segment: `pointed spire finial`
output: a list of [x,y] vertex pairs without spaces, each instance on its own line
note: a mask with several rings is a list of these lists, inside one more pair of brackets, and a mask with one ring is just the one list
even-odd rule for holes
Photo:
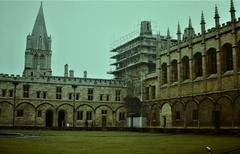
[[214,18],[217,19],[215,18],[220,18],[218,11],[218,8],[216,4],[215,5],[215,14]]
[[236,20],[235,15],[235,10],[233,0],[230,0],[230,11],[229,11],[231,14],[231,21],[234,22]]
[[167,38],[170,39],[170,31],[168,26],[167,33]]
[[205,24],[205,21],[203,12],[202,10],[201,17],[201,24]]
[[230,12],[232,11],[236,12],[235,11],[233,0],[230,0]]
[[188,27],[191,28],[192,28],[191,16],[190,18],[189,16],[189,23]]
[[177,34],[181,34],[181,31],[179,21],[178,23],[177,30]]

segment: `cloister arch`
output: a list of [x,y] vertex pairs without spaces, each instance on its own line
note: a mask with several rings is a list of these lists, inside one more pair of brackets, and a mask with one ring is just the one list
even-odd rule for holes
[[168,127],[172,127],[172,109],[169,103],[165,103],[161,106],[160,113],[160,127],[164,127],[162,128]]

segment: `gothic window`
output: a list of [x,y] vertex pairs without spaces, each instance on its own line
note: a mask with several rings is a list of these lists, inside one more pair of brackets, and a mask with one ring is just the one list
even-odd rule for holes
[[9,97],[13,97],[13,90],[9,90]]
[[37,68],[38,60],[38,55],[36,53],[33,58],[33,68],[37,69],[35,68]]
[[171,63],[171,69],[172,67],[171,72],[172,78],[172,82],[176,82],[178,79],[178,70],[177,66],[178,68],[177,64],[177,60],[173,60]]
[[103,94],[100,94],[100,101],[103,101]]
[[17,115],[15,116],[19,117],[23,117],[24,113],[24,111],[22,110],[17,110]]
[[83,111],[77,111],[77,120],[83,120]]
[[35,97],[40,98],[41,91],[37,91],[36,94],[37,96]]
[[207,52],[207,71],[208,75],[217,73],[217,62],[216,53],[216,49],[214,48],[210,48]]
[[5,97],[6,95],[6,89],[2,89],[2,97]]
[[107,110],[103,110],[101,111],[102,115],[107,115]]
[[181,116],[180,118],[180,113],[181,112],[177,111],[175,113],[175,120],[180,120]]
[[62,87],[56,87],[56,99],[62,99]]
[[69,100],[73,100],[72,99],[73,94],[71,93],[69,93]]
[[151,86],[151,98],[154,99],[155,99],[156,95],[156,91],[155,93],[156,90],[156,87],[155,86]]
[[41,55],[40,58],[40,68],[45,68],[45,59],[44,55]]
[[29,85],[23,85],[23,97],[29,97]]
[[115,101],[120,101],[120,97],[121,91],[120,90],[116,90],[115,93]]
[[45,100],[47,96],[47,92],[45,90],[43,93],[43,97]]
[[88,90],[88,100],[93,100],[93,90],[94,89],[90,88]]
[[183,56],[182,63],[182,74],[183,72],[182,76],[183,74],[183,80],[189,79],[189,59],[186,55],[184,58]]
[[79,100],[80,94],[81,93],[76,93],[76,100]]
[[37,111],[37,116],[40,117],[42,117],[42,111],[40,110]]
[[193,110],[192,115],[192,119],[194,120],[198,120],[198,111],[197,110]]
[[168,64],[164,63],[162,65],[162,84],[166,84],[167,82],[167,65]]
[[149,87],[145,87],[145,99],[148,100],[149,100]]
[[222,64],[223,68],[223,72],[225,72],[233,69],[233,64],[232,49],[232,45],[228,43],[227,43],[223,45],[222,48],[222,54],[223,58],[222,56],[223,62]]
[[124,120],[125,120],[125,112],[119,112],[119,121]]
[[110,99],[110,95],[106,95],[106,101],[109,101]]
[[86,118],[87,116],[86,120],[92,120],[92,111],[87,111],[86,114]]
[[196,77],[202,76],[202,72],[203,74],[202,70],[203,72],[202,67],[202,57],[201,53],[197,52],[194,56],[194,71],[195,77]]

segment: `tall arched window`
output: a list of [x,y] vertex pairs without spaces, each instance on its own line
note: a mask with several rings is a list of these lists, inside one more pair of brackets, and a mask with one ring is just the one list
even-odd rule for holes
[[162,65],[162,84],[166,84],[167,82],[167,65],[168,64],[164,63]]
[[194,71],[195,77],[197,77],[202,76],[203,72],[202,74],[202,54],[198,52],[194,55]]
[[38,55],[36,53],[33,58],[33,68],[36,69],[38,64]]
[[222,54],[223,58],[222,56],[223,62],[222,64],[223,68],[223,72],[225,72],[233,69],[233,62],[232,49],[232,45],[229,43],[227,43],[223,45],[222,48]]
[[182,58],[182,74],[183,72],[182,76],[183,74],[183,80],[189,79],[189,58],[186,56]]
[[171,72],[172,78],[172,82],[176,82],[178,79],[178,71],[177,60],[173,60],[171,63]]
[[217,64],[216,49],[214,48],[210,48],[207,52],[207,74],[209,75],[217,73]]
[[40,58],[40,68],[45,68],[45,59],[44,55],[41,55]]

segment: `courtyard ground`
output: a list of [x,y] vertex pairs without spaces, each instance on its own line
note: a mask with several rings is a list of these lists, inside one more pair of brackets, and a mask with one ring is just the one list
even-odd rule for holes
[[203,135],[181,134],[169,134],[147,133],[128,132],[98,131],[57,131],[35,130],[0,130],[0,134],[5,133],[17,133],[30,135],[34,135],[36,137],[24,138],[0,138],[0,154],[66,154],[74,153],[79,154],[155,154],[207,154],[205,147],[210,146],[213,150],[213,154],[221,154],[236,149],[240,149],[240,136],[221,136]]

